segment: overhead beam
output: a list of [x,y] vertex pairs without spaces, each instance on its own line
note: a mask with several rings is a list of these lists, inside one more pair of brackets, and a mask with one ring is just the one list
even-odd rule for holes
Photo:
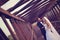
[[0,17],[2,14],[4,15],[8,18],[12,18],[16,19],[20,21],[24,21],[24,20],[18,17],[11,14],[7,11],[1,8],[0,9],[0,15],[1,13]]
[[13,14],[16,15],[20,12],[24,10],[30,6],[33,5],[34,7],[34,3],[36,6],[37,3],[41,1],[42,0],[33,1],[35,0],[32,1],[20,10]]
[[60,22],[60,21],[51,21],[52,23],[59,22]]
[[[56,0],[55,1],[51,0],[46,6],[42,7],[41,9],[38,9],[38,11],[34,12],[34,11],[30,12],[30,14],[28,16],[23,17],[23,19],[25,19],[26,21],[28,21],[28,22],[33,22],[36,19],[36,17],[38,17],[38,15],[41,17],[47,12],[50,11],[51,9],[54,5],[56,1]],[[37,10],[37,9],[36,9]],[[27,18],[26,18],[27,17]],[[30,20],[29,20],[30,19]]]
[[[37,12],[41,14],[38,16],[42,16],[41,17],[45,15],[45,13],[49,12],[55,4],[56,2],[56,0],[50,0],[49,4],[45,6],[45,7],[44,11],[40,10],[42,11]],[[42,10],[43,9],[44,8],[43,6]],[[43,15],[43,13],[44,13],[44,14]]]
[[19,17],[25,13],[31,10],[31,11],[35,9],[37,9],[38,6],[44,2],[45,2],[45,0],[43,1],[38,1],[40,2],[36,1],[33,6],[21,14],[17,16],[19,16]]
[[[35,12],[35,15],[37,11],[40,11],[40,8],[47,3],[49,1],[44,0],[46,1],[43,1],[35,5],[30,9],[31,11],[28,10],[29,12],[23,16],[21,17],[26,17],[24,16],[29,15],[33,13],[34,14]],[[45,4],[43,4],[44,2]],[[41,4],[42,4],[42,5],[41,6]],[[25,11],[25,13],[26,13],[26,12]]]
[[14,6],[7,10],[7,11],[11,12],[12,11],[23,4],[29,1],[30,0],[22,0],[20,1]]
[[10,0],[0,0],[0,6],[1,6],[8,1]]
[[6,26],[11,34],[14,40],[18,40],[18,38],[16,34],[15,35],[11,28],[6,19],[3,14],[1,17]]

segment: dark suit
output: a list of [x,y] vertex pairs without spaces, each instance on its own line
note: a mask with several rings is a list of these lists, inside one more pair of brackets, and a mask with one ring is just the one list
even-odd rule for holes
[[43,35],[45,40],[46,40],[46,34],[45,27],[39,22],[37,22],[37,25],[40,29],[42,33],[42,35]]

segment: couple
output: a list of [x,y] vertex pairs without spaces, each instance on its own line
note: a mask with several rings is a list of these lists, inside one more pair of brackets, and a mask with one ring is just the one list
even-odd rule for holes
[[60,38],[58,37],[60,37],[56,30],[52,27],[54,26],[51,26],[51,24],[49,20],[45,17],[44,18],[40,19],[42,18],[38,18],[37,26],[40,28],[41,32],[44,37],[45,40],[60,40]]

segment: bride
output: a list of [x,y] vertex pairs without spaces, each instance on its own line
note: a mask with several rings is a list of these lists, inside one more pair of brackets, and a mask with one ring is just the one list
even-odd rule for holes
[[58,33],[52,25],[49,20],[45,17],[43,19],[46,32],[46,39],[49,40],[60,40],[60,35]]

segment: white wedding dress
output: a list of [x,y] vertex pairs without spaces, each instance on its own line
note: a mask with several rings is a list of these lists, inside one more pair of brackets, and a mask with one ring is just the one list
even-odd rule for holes
[[56,30],[55,30],[53,26],[51,26],[51,29],[48,29],[46,24],[44,24],[46,32],[46,36],[47,40],[60,40],[60,37]]

